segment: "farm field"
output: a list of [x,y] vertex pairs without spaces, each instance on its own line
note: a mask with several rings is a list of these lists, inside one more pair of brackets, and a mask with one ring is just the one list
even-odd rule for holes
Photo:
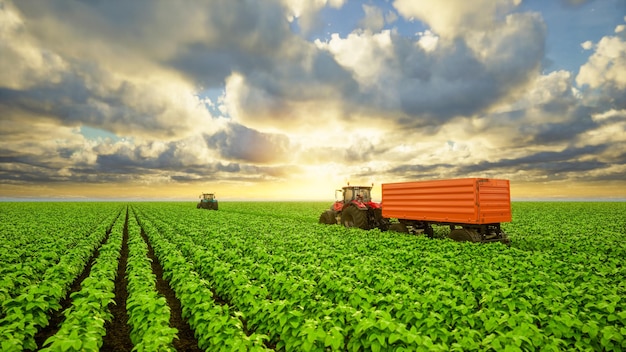
[[[320,214],[331,203],[247,202],[220,202],[220,211],[200,210],[192,202],[0,203],[0,350],[93,351],[102,350],[172,351],[176,350],[305,351],[543,351],[625,351],[626,347],[626,203],[576,202],[513,202],[513,221],[503,225],[512,245],[463,243],[390,232],[368,231],[316,224]],[[436,235],[443,237],[447,229],[436,227]]]

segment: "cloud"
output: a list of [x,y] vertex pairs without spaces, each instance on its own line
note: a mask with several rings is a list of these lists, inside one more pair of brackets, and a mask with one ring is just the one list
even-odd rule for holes
[[[361,5],[366,16],[352,32],[309,41],[306,32],[315,31],[325,8],[341,8],[346,1],[271,0],[254,2],[189,0],[185,7],[165,1],[101,2],[25,1],[3,2],[0,8],[0,65],[11,69],[0,70],[0,184],[15,185],[85,183],[89,184],[164,185],[219,183],[250,184],[308,179],[321,187],[350,180],[379,183],[407,179],[489,176],[534,182],[557,180],[619,180],[626,171],[625,41],[623,24],[600,40],[581,44],[592,55],[577,73],[544,70],[547,28],[540,14],[517,11],[518,0],[478,1],[393,1],[397,14],[368,4]],[[393,21],[401,22],[391,30],[384,27]],[[398,32],[409,27],[409,35]]]
[[593,47],[593,42],[589,41],[586,41],[581,44],[581,47],[586,50],[591,50]]
[[[384,120],[407,126],[438,125],[460,114],[470,115],[486,109],[526,83],[541,63],[545,33],[541,20],[536,15],[514,14],[473,31],[465,39],[438,39],[426,33],[417,40],[402,37],[391,31],[359,33],[355,32],[344,38],[335,36],[327,43],[312,44],[292,33],[284,15],[290,11],[295,15],[313,14],[325,6],[342,7],[343,1],[311,3],[295,1],[269,1],[252,5],[226,1],[213,1],[210,11],[195,11],[192,16],[187,9],[177,9],[160,2],[139,3],[118,8],[104,4],[81,5],[71,10],[73,16],[67,21],[58,20],[64,7],[48,4],[44,9],[51,19],[37,22],[29,31],[45,40],[68,65],[60,82],[47,89],[38,85],[34,91],[9,92],[20,102],[41,113],[62,117],[69,125],[81,121],[93,127],[170,140],[191,135],[195,127],[209,128],[216,123],[199,98],[194,96],[194,89],[225,87],[224,111],[236,122],[261,131],[280,125],[283,130],[305,130],[324,128],[316,119],[310,119],[311,112],[344,126],[354,119],[374,116],[378,125]],[[40,18],[44,11],[27,1],[21,6],[22,14],[33,19]],[[37,94],[46,95],[57,111],[47,111],[40,106],[31,107]],[[90,60],[91,45],[104,55],[89,63],[77,59],[77,53],[85,53]],[[123,50],[129,62],[114,58],[113,49]],[[507,2],[497,6],[499,12],[509,9],[512,3]],[[84,31],[75,31],[87,22],[94,23]],[[120,65],[115,75],[108,73],[112,65]],[[76,44],[68,44],[64,35],[75,38]],[[171,28],[171,33],[163,33],[159,26]],[[372,7],[367,7],[372,15],[380,14]],[[132,74],[137,67],[143,67],[138,75]],[[77,97],[63,102],[62,97]],[[60,92],[54,99],[52,92]]]
[[[613,110],[602,112],[595,108],[584,105],[584,98],[576,91],[571,73],[566,71],[555,71],[535,78],[522,92],[499,104],[489,111],[478,114],[470,118],[453,119],[437,130],[435,135],[423,130],[418,134],[407,131],[381,137],[382,140],[393,140],[387,153],[376,157],[391,161],[381,173],[393,179],[410,179],[464,177],[501,177],[518,181],[541,182],[552,180],[576,180],[580,182],[591,181],[597,177],[606,180],[619,181],[624,174],[623,151],[626,146],[626,110]],[[420,142],[409,143],[412,139]]]
[[334,34],[328,42],[315,42],[319,47],[332,53],[337,62],[353,75],[359,83],[361,94],[353,98],[355,105],[396,120],[399,124],[411,126],[438,125],[456,116],[469,116],[488,109],[514,91],[522,88],[536,75],[544,55],[545,27],[539,17],[531,14],[514,14],[506,17],[505,21],[484,32],[475,32],[473,37],[453,39],[439,38],[436,43],[424,48],[425,34],[416,40],[398,36],[388,29],[379,33],[353,32],[344,39]]
[[359,91],[358,85],[349,74],[333,58],[329,53],[315,50],[311,45],[305,45],[288,60],[278,61],[271,69],[253,72],[247,75],[236,72],[226,79],[224,104],[229,115],[240,124],[262,130],[270,126],[279,126],[283,131],[296,130],[304,131],[312,129],[324,128],[322,115],[330,115],[334,120],[338,117],[333,111],[337,111],[343,116],[343,103],[352,101],[349,97]]
[[285,162],[289,160],[292,152],[292,147],[288,138],[283,135],[263,133],[236,123],[230,123],[226,129],[211,135],[205,137],[208,147],[217,150],[222,158],[229,160],[235,160],[244,161],[257,164],[264,164],[276,162]]
[[578,173],[606,168],[610,166],[609,163],[587,158],[603,152],[610,145],[598,145],[579,148],[573,147],[558,151],[546,151],[535,153],[519,158],[504,158],[496,162],[485,161],[472,165],[465,165],[460,167],[458,171],[465,174],[478,174],[492,171],[513,173],[522,172],[526,174],[534,175],[534,180],[538,180],[542,178],[545,180],[554,179],[569,179],[576,178],[585,179]]
[[327,6],[334,8],[341,8],[347,0],[318,0],[314,1],[306,0],[282,0],[282,2],[287,8],[287,19],[291,22],[297,19],[299,26],[303,33],[307,34],[323,25],[319,20],[318,13],[321,9]]
[[593,92],[587,95],[590,105],[599,106],[605,105],[611,108],[622,109],[626,107],[626,32],[621,31],[612,36],[604,36],[598,43],[594,45],[594,52],[589,59],[580,69],[576,79],[577,84]]
[[482,0],[478,1],[450,0],[431,1],[427,0],[394,0],[393,5],[397,10],[400,15],[407,19],[415,18],[429,25],[432,30],[437,34],[445,37],[452,38],[466,35],[467,32],[489,30],[493,29],[496,19],[503,14],[507,13],[521,3],[521,0]]
[[[0,107],[8,119],[14,116],[53,119],[66,126],[84,125],[102,129],[124,136],[167,139],[171,140],[188,136],[199,128],[211,130],[212,117],[195,93],[194,87],[176,75],[152,64],[135,74],[124,70],[125,65],[116,66],[117,60],[109,62],[107,56],[91,59],[89,50],[79,40],[74,48],[72,38],[85,34],[77,29],[61,43],[56,42],[73,21],[80,22],[80,18],[73,18],[65,23],[54,18],[40,18],[42,9],[29,7],[31,3],[26,1],[18,4],[24,7],[24,12],[19,12],[10,4],[0,10],[0,16],[8,21],[8,25],[0,28],[3,45],[7,50],[0,53],[0,63],[5,67],[13,67],[0,73]],[[93,13],[86,11],[72,10],[83,15],[83,20],[92,19]],[[63,10],[52,3],[45,3],[51,12]],[[44,47],[36,35],[50,40]],[[25,26],[21,16],[25,16],[30,26]],[[95,21],[97,28],[101,21]],[[129,61],[137,61],[131,57]]]
[[[268,161],[268,156],[262,152],[273,152],[271,143],[276,140],[276,136],[269,136],[237,126],[227,132],[238,131],[239,135],[232,135],[233,138],[250,138],[246,141],[253,143],[246,148],[238,139],[233,146],[227,141],[220,140],[214,148],[209,148],[203,137],[198,136],[173,142],[152,141],[148,142],[99,140],[87,140],[74,129],[55,127],[51,129],[47,125],[36,131],[32,131],[32,135],[37,137],[37,133],[46,130],[45,137],[53,132],[55,139],[41,138],[15,139],[9,143],[0,143],[0,182],[5,184],[52,183],[110,183],[159,184],[175,182],[205,182],[209,180],[216,182],[250,182],[256,180],[279,179],[299,173],[299,167],[287,164],[271,165],[257,165],[253,162]],[[214,136],[213,142],[224,135],[219,133]],[[227,159],[241,159],[238,163]],[[233,149],[217,150],[218,147]]]
[[381,9],[375,6],[363,4],[362,6],[365,16],[359,23],[360,27],[369,30],[373,32],[378,32],[384,27],[385,23],[385,18]]

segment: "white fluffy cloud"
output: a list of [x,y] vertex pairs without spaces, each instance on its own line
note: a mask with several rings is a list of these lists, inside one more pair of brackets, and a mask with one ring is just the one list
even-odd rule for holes
[[[9,68],[0,71],[0,182],[18,184],[25,182],[160,182],[256,182],[268,180],[300,180],[303,176],[340,182],[357,179],[374,182],[432,177],[493,176],[533,180],[591,170],[604,179],[615,178],[624,162],[624,144],[625,40],[622,26],[598,42],[584,42],[581,47],[594,51],[577,76],[564,70],[541,74],[546,40],[546,27],[540,14],[514,11],[519,0],[439,1],[394,1],[393,5],[403,19],[418,19],[401,24],[415,29],[407,35],[384,26],[399,19],[367,3],[361,6],[366,15],[351,33],[308,42],[306,32],[316,28],[322,8],[343,8],[345,0],[190,1],[184,7],[165,1],[140,0],[132,3],[80,2],[68,6],[63,0],[43,2],[28,0],[0,3],[0,66]],[[85,126],[114,138],[88,138]],[[605,99],[588,104],[593,96]]]
[[606,88],[611,87],[617,90],[626,91],[626,35],[605,36],[594,46],[595,50],[593,54],[589,59],[587,63],[582,66],[575,81],[580,85],[588,85],[591,89]]
[[18,12],[9,4],[0,7],[0,61],[0,82],[3,87],[13,89],[26,89],[45,82],[59,82],[67,69],[68,63],[56,53],[34,45],[26,30],[24,22]]
[[493,25],[497,17],[507,13],[513,8],[520,4],[522,0],[482,0],[476,1],[454,0],[441,0],[437,1],[423,0],[394,0],[393,5],[398,11],[400,15],[408,19],[415,18],[422,21],[430,26],[435,33],[442,36],[449,37],[464,36],[467,31],[484,30],[489,30]]
[[544,52],[545,28],[540,18],[531,14],[517,14],[508,16],[494,27],[485,31],[475,32],[464,39],[453,40],[435,37],[431,32],[427,32],[415,39],[400,37],[393,31],[387,30],[377,33],[365,31],[356,31],[343,38],[334,34],[328,42],[316,41],[318,47],[330,52],[341,66],[353,75],[360,85],[360,94],[353,98],[356,106],[361,106],[402,124],[413,125],[440,124],[453,117],[461,115],[469,116],[487,109],[524,85],[537,74]]
[[[10,2],[0,9],[0,36],[3,40],[0,44],[4,49],[0,55],[0,64],[11,69],[0,71],[0,88],[5,90],[0,99],[0,106],[5,110],[5,118],[13,118],[18,115],[54,119],[69,127],[83,125],[102,129],[124,136],[143,138],[178,139],[195,133],[213,130],[212,117],[196,94],[196,88],[178,73],[154,63],[153,59],[137,54],[128,55],[126,61],[117,54],[114,60],[103,51],[94,50],[104,55],[95,56],[89,43],[96,47],[107,46],[97,40],[80,41],[85,32],[68,29],[72,21],[91,20],[96,14],[79,5],[73,10],[84,15],[66,22],[60,18],[36,21],[39,9],[29,7],[29,3],[24,2],[25,8],[21,13]],[[104,26],[101,20],[94,20],[94,27]],[[25,19],[21,16],[35,16]],[[64,41],[58,38],[65,35]],[[117,41],[112,47],[120,45]],[[108,27],[103,29],[116,30]]]
[[316,27],[321,25],[317,16],[319,11],[323,8],[327,6],[334,8],[341,8],[347,0],[281,0],[284,5],[288,8],[287,15],[287,19],[291,22],[297,19],[301,29],[305,33],[307,33]]

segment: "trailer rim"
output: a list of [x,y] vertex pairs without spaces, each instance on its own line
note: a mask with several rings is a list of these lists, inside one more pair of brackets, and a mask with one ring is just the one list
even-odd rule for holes
[[462,242],[482,242],[482,239],[479,233],[473,229],[462,228],[458,229],[452,229],[447,237],[455,241]]

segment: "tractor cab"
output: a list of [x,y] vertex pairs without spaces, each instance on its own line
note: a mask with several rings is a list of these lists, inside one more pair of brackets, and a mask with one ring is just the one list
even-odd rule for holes
[[340,190],[336,190],[335,195],[336,200],[332,207],[332,211],[338,212],[342,211],[344,207],[346,207],[352,204],[360,209],[375,208],[381,207],[376,203],[372,202],[371,195],[372,186],[353,186],[349,185],[344,187]]
[[200,208],[205,209],[218,210],[218,202],[216,198],[214,193],[203,193],[199,196],[200,200],[201,201],[197,204],[197,208],[200,209]]
[[347,227],[357,227],[363,229],[369,229],[378,228],[385,231],[388,227],[388,219],[382,218],[382,211],[380,203],[372,202],[371,195],[372,186],[351,186],[349,184],[335,191],[335,197],[336,201],[331,205],[330,209],[322,213],[318,223],[329,224],[335,224],[339,223]]
[[363,186],[346,186],[342,188],[343,200],[344,204],[350,203],[355,200],[363,203],[367,203],[371,202],[371,187]]
[[215,199],[215,195],[211,193],[203,193],[200,197],[202,201],[206,201],[204,202],[210,201],[214,201]]

